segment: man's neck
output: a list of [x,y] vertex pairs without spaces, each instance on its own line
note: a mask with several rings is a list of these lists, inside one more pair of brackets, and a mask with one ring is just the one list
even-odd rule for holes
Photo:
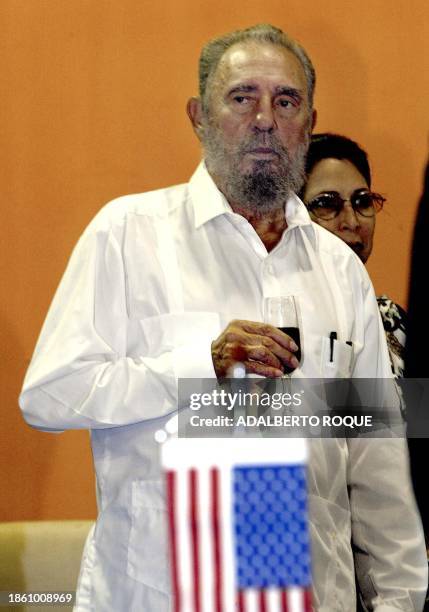
[[231,207],[234,212],[244,217],[252,226],[269,252],[277,245],[281,238],[284,231],[287,227],[287,223],[285,217],[284,206],[272,210],[264,213],[250,212],[248,208],[236,203],[230,202]]

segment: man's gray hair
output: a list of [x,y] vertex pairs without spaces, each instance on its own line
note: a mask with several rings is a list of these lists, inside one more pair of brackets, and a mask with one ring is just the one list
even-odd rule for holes
[[208,96],[207,95],[210,78],[214,73],[224,53],[232,46],[236,44],[251,41],[262,43],[268,43],[284,47],[295,55],[302,65],[306,78],[308,94],[308,99],[310,110],[312,109],[315,84],[315,71],[312,62],[304,49],[280,29],[269,24],[259,24],[243,30],[239,30],[231,32],[210,41],[203,47],[200,57],[199,64],[199,93],[204,109],[207,109]]

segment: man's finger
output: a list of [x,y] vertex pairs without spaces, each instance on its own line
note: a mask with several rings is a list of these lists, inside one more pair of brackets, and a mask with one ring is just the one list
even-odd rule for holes
[[299,348],[291,337],[287,334],[283,332],[278,328],[266,323],[253,322],[249,321],[240,321],[238,322],[244,331],[251,335],[259,335],[273,339],[278,344],[295,353]]
[[276,368],[270,366],[259,362],[247,360],[243,364],[246,370],[246,373],[251,373],[259,375],[268,378],[279,378],[284,376],[283,370]]
[[[246,337],[248,354],[254,359],[268,363],[275,367],[279,366],[273,362],[268,360],[263,357],[264,353],[262,349],[264,349],[270,354],[280,360],[280,368],[285,364],[295,369],[300,364],[294,355],[295,354],[281,345],[274,339],[267,336],[261,336],[254,334],[247,334]],[[249,353],[251,345],[252,346],[261,352],[261,357],[255,357]]]
[[283,369],[281,361],[279,360],[273,352],[262,345],[255,346],[249,346],[247,349],[247,356],[252,360],[257,362],[261,362],[272,367],[282,371]]

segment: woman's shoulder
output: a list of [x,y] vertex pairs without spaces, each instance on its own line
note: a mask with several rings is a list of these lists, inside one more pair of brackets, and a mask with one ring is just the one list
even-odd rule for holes
[[406,331],[407,315],[404,309],[398,304],[385,295],[377,296],[377,301],[384,327],[386,331],[394,332],[396,330]]
[[403,308],[385,295],[376,297],[386,337],[393,373],[396,379],[403,376],[404,372],[404,350],[406,338],[406,333],[407,315]]

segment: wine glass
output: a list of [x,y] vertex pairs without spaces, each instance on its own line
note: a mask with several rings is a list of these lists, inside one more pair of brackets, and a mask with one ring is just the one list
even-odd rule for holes
[[[263,312],[264,322],[276,327],[291,337],[299,348],[294,354],[299,363],[302,358],[300,336],[298,308],[298,300],[297,296],[290,295],[288,296],[277,296],[264,298],[263,307]],[[285,377],[289,378],[289,376],[295,369],[284,364]]]

